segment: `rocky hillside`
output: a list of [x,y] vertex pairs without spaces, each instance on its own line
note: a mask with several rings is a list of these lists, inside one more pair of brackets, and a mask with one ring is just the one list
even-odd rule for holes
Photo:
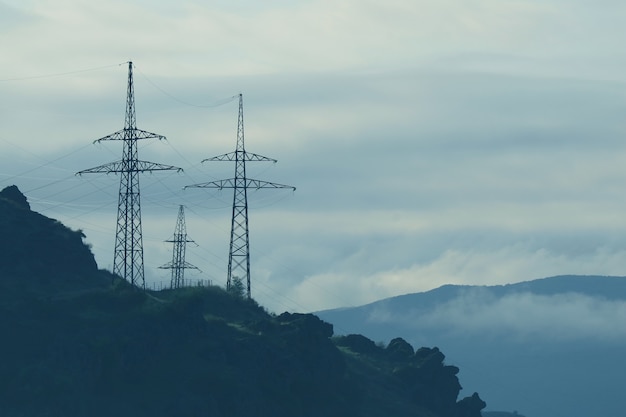
[[261,306],[216,287],[149,292],[140,291],[96,268],[92,253],[82,242],[82,233],[31,211],[25,197],[13,186],[0,192],[0,229],[3,235],[0,280],[0,331],[4,336],[0,348],[0,415],[4,417],[74,416],[159,417],[183,416],[244,417],[351,416],[374,417],[478,417],[485,404],[477,394],[458,400],[460,388],[456,367],[445,365],[445,355],[436,348],[414,348],[399,337],[383,347],[360,335],[333,336],[333,326],[313,315],[284,313],[277,316],[268,314]]
[[26,197],[13,185],[0,191],[0,298],[15,298],[17,292],[20,298],[31,296],[43,296],[66,290],[77,290],[105,286],[110,281],[101,279],[94,257],[90,250],[83,242],[83,232],[71,230],[59,222],[32,211]]

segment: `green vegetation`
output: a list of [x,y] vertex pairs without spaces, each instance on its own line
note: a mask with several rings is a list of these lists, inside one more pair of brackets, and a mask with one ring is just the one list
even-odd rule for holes
[[243,298],[246,296],[246,288],[244,283],[242,279],[238,277],[233,277],[230,286],[228,290],[231,294],[238,297]]
[[[0,218],[23,217],[22,224],[1,222],[4,237],[11,228],[15,255],[33,245],[32,236],[48,236],[44,242],[37,242],[38,249],[19,259],[38,258],[38,262],[16,262],[5,257],[0,282],[0,331],[3,336],[0,345],[0,414],[4,417],[56,416],[73,417],[166,417],[179,416],[246,417],[349,416],[479,417],[484,404],[477,395],[456,402],[460,387],[456,375],[458,368],[444,365],[444,356],[437,348],[415,350],[406,342],[397,338],[384,348],[359,335],[333,338],[333,326],[310,314],[271,315],[255,302],[215,287],[142,292],[98,269],[88,248],[74,249],[82,235],[36,213],[4,192],[0,193]],[[51,258],[51,247],[77,261],[76,266]],[[5,240],[1,251],[8,250]]]

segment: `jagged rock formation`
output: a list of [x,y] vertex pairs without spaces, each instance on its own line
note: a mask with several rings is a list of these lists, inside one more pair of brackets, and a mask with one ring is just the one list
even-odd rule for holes
[[16,186],[10,186],[0,191],[0,286],[5,286],[9,289],[19,290],[22,295],[28,294],[39,295],[50,294],[60,289],[78,289],[104,285],[105,281],[95,277],[99,275],[98,270],[93,254],[83,241],[85,235],[80,231],[73,231],[59,222],[32,211],[26,198]]
[[352,334],[345,336],[340,336],[335,338],[336,345],[346,348],[353,352],[377,360],[378,364],[383,364],[394,377],[393,380],[398,384],[397,390],[406,393],[412,401],[434,412],[439,416],[462,417],[481,417],[481,410],[487,405],[476,393],[457,402],[457,398],[461,389],[457,376],[459,369],[454,366],[444,365],[445,356],[437,347],[431,348],[422,347],[415,351],[411,345],[402,338],[395,338],[386,347],[378,346],[372,341],[361,335]]

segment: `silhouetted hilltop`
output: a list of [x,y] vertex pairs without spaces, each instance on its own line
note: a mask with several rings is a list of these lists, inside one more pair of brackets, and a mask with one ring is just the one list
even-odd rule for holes
[[251,417],[320,417],[331,416],[380,417],[478,417],[485,403],[475,394],[457,402],[460,387],[456,367],[446,365],[444,354],[436,348],[416,349],[399,337],[383,347],[360,335],[333,337],[333,326],[310,314],[284,313],[275,317],[251,300],[243,299],[216,287],[142,292],[117,279],[113,285],[110,275],[98,269],[80,231],[72,231],[56,221],[31,211],[26,199],[14,186],[0,192],[0,226],[3,233],[0,310],[0,332],[5,336],[0,346],[0,414],[4,417],[56,416],[71,417],[170,417],[174,416]]
[[32,211],[26,197],[13,185],[0,191],[0,292],[0,298],[19,290],[22,297],[29,295],[53,295],[56,291],[69,290],[78,290],[106,285],[109,279],[104,279],[98,269],[93,255],[88,247],[82,241],[84,234],[80,231],[73,231],[59,222]]

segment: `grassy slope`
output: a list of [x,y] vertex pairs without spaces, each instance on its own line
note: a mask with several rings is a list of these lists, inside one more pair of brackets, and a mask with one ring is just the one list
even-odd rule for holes
[[85,290],[79,293],[63,293],[56,296],[0,304],[0,329],[4,341],[0,346],[0,355],[5,359],[0,366],[0,416],[86,416],[151,417],[181,415],[188,416],[359,416],[435,416],[413,402],[399,380],[392,375],[393,366],[343,348],[337,349],[327,336],[324,323],[310,316],[273,317],[253,302],[235,298],[218,288],[193,288],[155,293],[143,293],[121,284],[117,288]]

